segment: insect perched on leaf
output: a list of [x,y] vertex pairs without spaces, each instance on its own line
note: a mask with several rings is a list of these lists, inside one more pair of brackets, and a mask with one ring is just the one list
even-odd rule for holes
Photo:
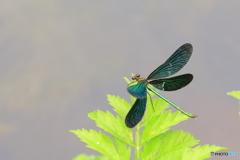
[[134,75],[132,78],[133,82],[128,85],[127,89],[129,93],[133,96],[137,98],[135,102],[130,110],[126,116],[125,123],[127,127],[132,128],[136,126],[141,120],[144,114],[146,106],[147,98],[147,90],[151,91],[184,114],[191,118],[195,118],[198,116],[186,112],[172,102],[167,99],[158,93],[158,91],[149,86],[149,84],[154,87],[160,90],[165,91],[174,91],[186,86],[191,82],[193,78],[193,74],[185,74],[168,78],[164,78],[170,76],[176,73],[183,68],[190,58],[192,54],[193,48],[191,44],[187,43],[180,47],[161,65],[157,68],[146,78],[140,78],[139,74]]

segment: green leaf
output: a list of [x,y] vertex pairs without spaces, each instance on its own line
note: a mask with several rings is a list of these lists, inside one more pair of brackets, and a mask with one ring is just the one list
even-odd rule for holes
[[234,91],[230,92],[227,92],[227,95],[229,95],[240,100],[240,91]]
[[165,155],[166,154],[173,153],[183,149],[187,147],[191,147],[199,143],[199,140],[196,140],[191,134],[187,132],[183,132],[182,130],[178,130],[178,131],[173,130],[169,132],[168,132],[162,136],[162,140],[160,141],[161,143],[159,147],[161,148],[161,149],[158,155],[158,158]]
[[70,132],[72,132],[84,142],[87,143],[87,147],[91,148],[98,151],[99,152],[107,156],[108,158],[113,159],[122,159],[121,155],[118,153],[113,142],[112,142],[111,138],[101,132],[102,131],[97,132],[93,130],[88,131],[84,129],[80,130],[70,130]]
[[207,159],[211,157],[211,152],[215,152],[221,150],[226,150],[227,148],[217,146],[213,145],[212,146],[206,145],[202,146],[198,146],[194,148],[184,148],[178,151],[170,153],[168,153],[160,157],[159,156],[159,160],[173,159],[176,160],[202,160]]
[[131,153],[131,148],[129,147],[127,147],[126,143],[125,143],[117,138],[115,137],[113,137],[113,139],[115,143],[115,145],[119,154],[120,154],[122,158],[128,160],[126,159],[130,159]]
[[141,157],[144,159],[155,159],[155,157],[160,149],[159,146],[159,145],[161,142],[161,140],[163,136],[163,135],[163,134],[156,137],[147,143],[143,146],[143,151],[141,153]]
[[125,118],[127,113],[128,113],[131,107],[131,104],[123,99],[120,98],[120,97],[112,95],[107,95],[109,103],[114,109],[115,112],[119,114],[122,118]]
[[181,130],[178,131],[172,130],[165,134],[161,134],[150,141],[149,143],[145,144],[143,153],[142,154],[143,159],[147,159],[148,158],[150,154],[152,158],[154,155],[158,159],[168,154],[173,154],[176,152],[186,148],[186,147],[190,147],[195,145],[199,143],[199,140],[196,140],[191,134],[187,132],[184,132]]
[[123,77],[124,81],[125,80],[127,84],[131,83],[131,79],[130,81],[127,77]]
[[116,117],[109,112],[105,112],[98,110],[99,111],[95,111],[88,114],[88,116],[96,122],[97,126],[101,128],[107,132],[115,136],[125,142],[129,144],[130,145],[134,145],[133,140],[132,133],[131,129],[130,129],[125,126],[124,119],[117,116]]
[[192,159],[196,160],[204,160],[202,159],[197,158],[195,159],[194,158],[189,156],[189,154],[185,159],[184,155],[187,155],[188,151],[192,149],[190,148],[191,149],[187,148],[185,148],[180,150],[179,150],[175,152],[170,153],[170,152],[158,158],[158,160],[164,160],[169,159],[173,160],[171,159],[176,160],[194,160]]
[[180,112],[171,113],[170,109],[169,111],[159,114],[155,114],[150,117],[148,117],[145,128],[143,129],[141,145],[142,145],[153,138],[154,138],[158,135],[167,131],[170,127],[175,125],[179,123],[188,119],[190,118],[185,115],[184,115]]
[[211,152],[216,152],[222,150],[228,150],[228,148],[212,145],[210,147],[207,143],[206,145],[200,146],[194,147],[196,148],[186,149],[186,150],[185,154],[182,155],[182,159],[186,160],[199,159],[199,160],[206,159],[211,157]]
[[152,99],[152,104],[151,102],[148,97],[147,106],[148,108],[146,109],[146,113],[145,113],[143,121],[142,119],[142,124],[145,125],[146,125],[146,120],[149,119],[147,118],[152,116],[154,115],[158,115],[162,113],[166,109],[169,107],[169,104],[160,98],[158,98]]

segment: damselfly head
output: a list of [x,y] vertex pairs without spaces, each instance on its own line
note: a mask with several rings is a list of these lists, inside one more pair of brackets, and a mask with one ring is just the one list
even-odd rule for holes
[[140,74],[137,74],[133,76],[132,79],[132,80],[136,80],[140,78]]

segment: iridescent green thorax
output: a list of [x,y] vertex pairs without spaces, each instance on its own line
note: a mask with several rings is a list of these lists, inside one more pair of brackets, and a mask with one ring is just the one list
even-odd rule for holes
[[146,79],[144,78],[140,78],[140,76],[141,75],[137,74],[136,75],[132,77],[133,82],[132,82],[129,84],[128,85],[127,89],[130,94],[135,97],[141,99],[146,98],[147,94],[147,89],[146,87],[148,83]]

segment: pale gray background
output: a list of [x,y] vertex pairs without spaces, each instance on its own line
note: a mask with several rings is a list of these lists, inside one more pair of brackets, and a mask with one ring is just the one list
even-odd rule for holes
[[[239,110],[237,99],[227,96],[226,91],[239,90],[240,76],[240,0],[203,0],[199,1],[185,0],[180,1],[170,0],[166,1],[160,0],[130,0],[113,1],[99,0],[70,0],[66,1],[60,0],[15,0],[11,1],[4,0],[0,2],[0,131],[0,160],[68,160],[80,153],[99,154],[89,149],[73,134],[67,131],[73,129],[98,129],[93,122],[87,117],[87,113],[99,109],[104,111],[109,110],[113,112],[106,99],[107,94],[119,95],[129,101],[129,95],[126,90],[126,84],[122,77],[126,76],[130,79],[130,73],[139,73],[144,77],[165,61],[178,47],[187,42],[192,44],[195,50],[188,64],[177,74],[192,73],[194,78],[191,84],[176,92],[160,92],[165,96],[189,112],[199,115],[199,119],[190,119],[175,127],[191,133],[204,144],[216,145],[230,148],[229,152],[240,152],[240,118],[238,114]],[[239,159],[239,157],[212,158],[216,159]]]

